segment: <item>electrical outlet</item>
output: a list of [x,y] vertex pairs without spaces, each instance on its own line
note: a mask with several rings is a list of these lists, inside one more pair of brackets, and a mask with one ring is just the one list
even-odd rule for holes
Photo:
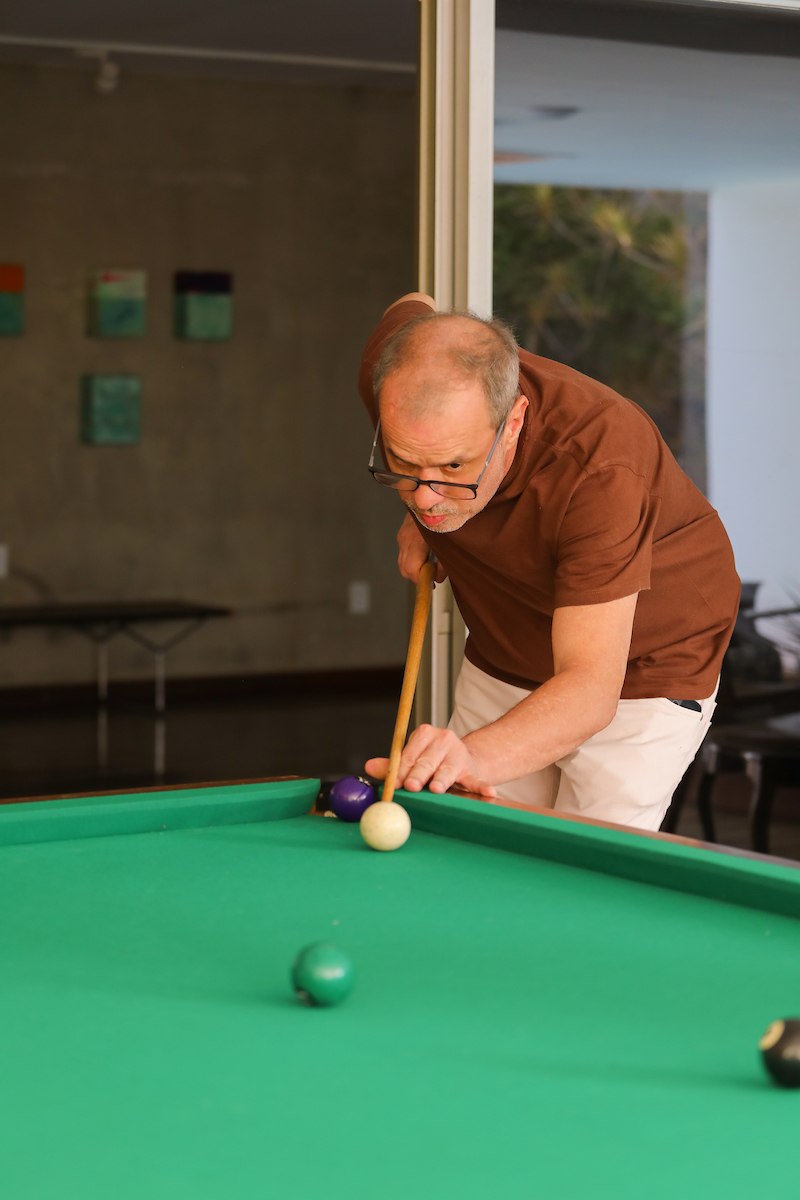
[[367,615],[371,609],[371,582],[358,580],[349,582],[348,589],[348,612],[352,615]]
[[7,544],[0,544],[0,579],[7,578],[9,573],[9,548]]

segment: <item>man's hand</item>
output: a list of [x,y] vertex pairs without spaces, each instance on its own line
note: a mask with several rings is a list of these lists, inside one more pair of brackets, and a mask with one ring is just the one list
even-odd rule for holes
[[[484,782],[480,776],[481,770],[480,764],[464,743],[450,730],[421,725],[411,736],[402,754],[396,785],[414,793],[427,785],[431,792],[442,793],[455,784],[468,791],[491,798],[496,796],[496,790]],[[388,771],[388,758],[375,758],[365,764],[367,773],[379,779],[385,779]]]
[[[429,549],[412,514],[408,513],[401,526],[397,536],[399,550],[398,564],[401,575],[416,585],[418,581],[421,568],[428,559]],[[447,578],[446,573],[442,567],[437,564],[435,581],[441,583]]]
[[[616,711],[625,674],[637,598],[635,594],[619,600],[590,606],[557,608],[553,621],[554,676],[501,717],[459,739],[453,732],[424,725],[413,733],[401,757],[398,785],[415,792],[427,785],[432,792],[443,792],[454,784],[480,795],[494,798],[496,786],[544,768],[563,757],[610,723]],[[388,759],[371,759],[366,765],[367,772],[378,778],[386,778]]]

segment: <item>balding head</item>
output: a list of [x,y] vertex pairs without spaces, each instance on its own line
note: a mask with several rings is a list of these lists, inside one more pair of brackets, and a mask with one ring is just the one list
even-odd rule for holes
[[[401,497],[419,523],[434,533],[452,533],[483,509],[496,492],[514,458],[528,402],[519,392],[519,364],[516,344],[508,328],[498,321],[485,321],[469,313],[430,313],[409,322],[386,345],[375,370],[374,385],[381,423],[381,450],[388,473],[412,485],[397,488]],[[442,492],[445,485],[460,485]]]
[[470,312],[453,311],[449,313],[433,312],[419,316],[406,324],[386,343],[375,369],[373,383],[376,400],[380,406],[381,390],[389,376],[402,375],[402,406],[405,414],[413,419],[447,407],[457,393],[478,385],[485,398],[487,419],[492,428],[498,429],[510,412],[519,394],[519,371],[517,346],[511,330],[499,319],[485,320]]

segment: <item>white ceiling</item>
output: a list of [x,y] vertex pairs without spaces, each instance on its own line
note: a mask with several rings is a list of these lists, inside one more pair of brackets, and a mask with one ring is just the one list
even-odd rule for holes
[[[497,30],[496,151],[546,156],[542,161],[496,164],[495,177],[498,182],[545,182],[583,186],[707,190],[727,184],[800,178],[800,59],[742,55]],[[578,108],[574,115],[552,117],[533,109]]]

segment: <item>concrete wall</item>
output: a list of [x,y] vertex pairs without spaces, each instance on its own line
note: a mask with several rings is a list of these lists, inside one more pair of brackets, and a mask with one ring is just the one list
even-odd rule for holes
[[800,181],[724,188],[712,193],[709,211],[708,322],[708,378],[707,411],[710,498],[719,511],[731,537],[741,577],[765,582],[757,600],[759,609],[785,603],[787,591],[800,593],[800,333]]
[[[27,573],[40,578],[59,600],[177,596],[232,605],[240,615],[208,626],[171,657],[171,672],[184,675],[357,666],[402,661],[407,629],[407,591],[396,574],[394,535],[402,513],[396,497],[378,491],[366,474],[371,433],[354,388],[360,351],[373,323],[391,300],[413,286],[414,98],[410,91],[278,85],[125,72],[118,93],[103,98],[93,88],[94,71],[4,66],[0,70],[0,261],[23,262],[27,271],[27,332],[23,338],[0,340],[0,542],[7,542],[18,577],[0,581],[0,605],[36,601]],[[143,438],[138,448],[84,447],[78,439],[78,390],[82,373],[119,371],[142,374]],[[235,276],[235,334],[230,344],[177,342],[171,328],[171,275],[180,268],[232,270]],[[100,341],[85,334],[85,278],[97,266],[147,268],[150,288],[149,329],[143,341]],[[72,634],[18,633],[0,644],[0,684],[81,680],[92,674],[91,648]],[[113,672],[131,678],[151,670],[148,655],[119,641],[112,650]],[[374,607],[368,616],[348,615],[346,590],[353,579],[371,581]]]

